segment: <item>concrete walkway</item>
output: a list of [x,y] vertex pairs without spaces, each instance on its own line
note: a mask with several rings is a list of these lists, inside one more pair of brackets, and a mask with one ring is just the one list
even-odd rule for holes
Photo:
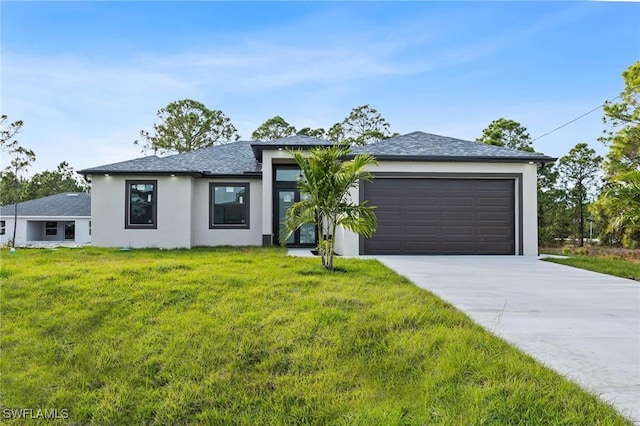
[[503,338],[548,366],[610,403],[631,420],[640,424],[640,282],[618,278],[542,261],[534,257],[494,256],[376,256],[382,263],[408,278],[418,286],[434,293],[463,311],[486,329]]

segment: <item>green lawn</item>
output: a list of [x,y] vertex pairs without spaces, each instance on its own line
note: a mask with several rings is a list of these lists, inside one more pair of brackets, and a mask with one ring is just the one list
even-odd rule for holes
[[499,424],[609,425],[628,424],[615,410],[490,334],[439,298],[419,289],[373,260],[337,259],[338,272],[323,272],[317,259],[286,257],[284,249],[201,249],[172,251],[144,250],[125,252],[107,249],[88,248],[59,250],[20,250],[13,256],[2,250],[0,405],[5,408],[68,409],[70,422],[77,424],[342,424],[346,425]]
[[542,260],[575,267],[611,275],[640,281],[640,263],[635,263],[619,259],[611,259],[602,257],[588,256],[574,256],[576,257],[558,258],[546,258]]

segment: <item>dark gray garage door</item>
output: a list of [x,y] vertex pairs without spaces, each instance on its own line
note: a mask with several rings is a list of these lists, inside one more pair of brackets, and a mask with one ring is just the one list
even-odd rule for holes
[[364,198],[371,205],[377,207],[375,211],[378,218],[378,230],[371,239],[364,239],[364,254],[515,254],[514,199],[514,181],[506,179],[392,179],[378,178],[364,185]]

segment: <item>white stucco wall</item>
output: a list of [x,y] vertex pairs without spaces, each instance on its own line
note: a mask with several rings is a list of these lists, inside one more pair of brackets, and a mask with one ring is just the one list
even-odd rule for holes
[[[395,162],[385,161],[369,169],[374,173],[381,172],[408,173],[454,173],[467,174],[469,178],[480,177],[484,174],[522,174],[522,193],[519,193],[519,180],[516,180],[515,187],[516,198],[515,202],[516,254],[522,254],[528,256],[536,256],[538,252],[537,207],[537,165],[526,163],[473,163],[451,162]],[[359,254],[359,236],[346,230],[339,230],[336,240],[336,252],[342,255],[354,256]],[[522,238],[522,253],[518,252],[520,244],[520,223],[519,200],[522,196],[522,225],[523,229]],[[359,191],[352,191],[353,200],[359,203]]]
[[75,222],[76,223],[75,228],[75,241],[79,243],[91,243],[90,225],[91,219],[89,218],[83,218],[81,219],[76,219]]
[[[16,232],[16,244],[22,244],[35,241],[60,241],[84,243],[91,243],[91,238],[89,231],[89,226],[90,218],[85,216],[79,217],[61,216],[19,216]],[[13,237],[13,217],[1,217],[0,220],[5,220],[5,235],[0,235],[0,244],[6,244]],[[64,240],[65,222],[75,222],[75,238],[72,240]],[[45,232],[45,226],[46,222],[57,222],[57,234],[54,236],[47,236]]]
[[[214,179],[195,179],[193,186],[193,201],[192,246],[209,246],[232,245],[237,246],[262,244],[263,220],[263,193],[262,182],[258,179],[228,178],[218,178]],[[209,221],[210,199],[209,186],[211,182],[220,183],[249,183],[249,229],[209,229]]]
[[[92,196],[91,200],[92,216],[92,245],[107,247],[121,247],[142,248],[146,247],[177,248],[191,247],[191,203],[193,178],[188,176],[126,175],[92,175]],[[137,180],[157,180],[157,229],[125,229],[125,198],[126,190],[125,183],[126,179]]]
[[[13,238],[14,226],[14,217],[5,216],[1,216],[0,219],[1,220],[5,221],[5,234],[0,236],[0,244],[6,244]],[[24,242],[26,239],[27,230],[26,226],[26,222],[22,221],[18,218],[18,226],[16,230],[16,242]]]

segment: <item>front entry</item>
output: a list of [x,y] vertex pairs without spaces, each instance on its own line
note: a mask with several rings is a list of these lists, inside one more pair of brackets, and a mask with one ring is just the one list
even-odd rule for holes
[[[287,209],[300,200],[304,197],[297,188],[297,179],[300,175],[300,171],[298,168],[287,166],[289,167],[280,167],[275,170],[274,201],[274,244],[281,244],[280,235],[285,233],[284,228]],[[313,224],[305,224],[296,231],[287,241],[287,246],[298,247],[314,247],[317,243],[317,237],[316,226]]]
[[69,241],[75,241],[75,221],[66,221],[68,222],[64,222],[64,239]]

